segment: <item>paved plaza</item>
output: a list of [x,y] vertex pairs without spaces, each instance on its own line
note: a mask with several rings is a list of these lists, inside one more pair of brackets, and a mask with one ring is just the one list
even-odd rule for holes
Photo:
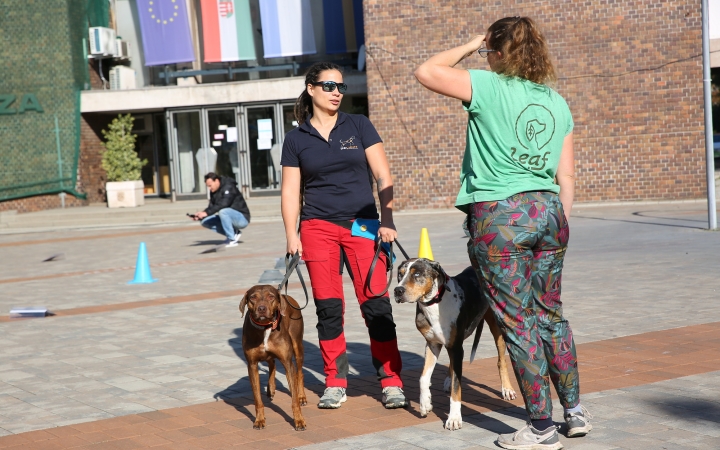
[[[450,402],[441,389],[445,367],[436,368],[433,383],[434,412],[421,420],[417,407],[418,375],[423,362],[424,340],[414,327],[414,305],[393,305],[407,392],[413,404],[406,410],[384,411],[369,352],[369,339],[346,275],[346,331],[351,376],[347,403],[338,411],[319,411],[313,404],[322,390],[323,376],[312,301],[305,311],[305,376],[310,404],[302,410],[308,422],[308,432],[293,432],[285,379],[280,374],[276,400],[265,401],[269,427],[261,431],[251,430],[254,411],[240,340],[243,325],[237,307],[244,291],[273,269],[285,250],[283,226],[277,215],[266,214],[245,229],[239,247],[204,254],[223,238],[192,223],[137,224],[113,220],[112,225],[73,229],[71,217],[61,226],[0,233],[0,448],[40,449],[229,448],[260,448],[395,449],[496,448],[495,435],[521,427],[525,416],[521,403],[499,400],[495,352],[489,333],[483,336],[475,362],[468,364],[470,341],[466,342],[463,430],[448,432],[441,427]],[[584,439],[560,439],[568,449],[720,448],[720,232],[707,231],[706,202],[621,205],[576,205],[570,220],[571,235],[563,279],[563,301],[578,347],[583,404],[594,414],[594,430]],[[421,227],[429,229],[434,257],[452,275],[468,266],[460,212],[451,209],[397,213],[399,240],[411,256],[417,254]],[[131,284],[140,242],[146,243],[154,284]],[[18,306],[45,306],[55,315],[36,319],[10,319],[9,310]],[[302,290],[293,276],[289,292],[303,304]],[[556,403],[555,422],[562,423],[561,410]],[[438,364],[447,365],[446,354]]]

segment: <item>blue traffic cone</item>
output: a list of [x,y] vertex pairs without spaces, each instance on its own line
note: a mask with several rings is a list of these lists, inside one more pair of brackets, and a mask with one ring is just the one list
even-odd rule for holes
[[158,281],[152,278],[150,268],[147,252],[146,245],[144,242],[141,242],[139,248],[136,266],[135,276],[133,280],[128,282],[128,284],[133,284],[152,283]]

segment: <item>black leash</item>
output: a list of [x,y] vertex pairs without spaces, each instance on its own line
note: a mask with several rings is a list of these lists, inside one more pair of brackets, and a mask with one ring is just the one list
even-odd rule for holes
[[298,308],[294,306],[288,301],[288,305],[297,310],[302,310],[306,308],[309,302],[308,292],[301,273],[298,267],[297,267],[300,261],[300,256],[299,252],[297,252],[291,256],[288,252],[285,257],[286,271],[284,278],[278,286],[278,291],[282,292],[283,284],[285,287],[285,294],[287,297],[287,287],[289,278],[294,270],[296,271],[304,292],[307,301],[303,307]]
[[[393,256],[393,242],[389,242],[389,255],[388,257],[389,261],[387,270],[388,276],[388,282],[383,292],[377,295],[372,289],[370,285],[379,256],[382,250],[382,243],[379,236],[374,240],[377,248],[367,276],[366,287],[373,297],[379,297],[387,293],[392,282],[392,273],[394,269],[392,260]],[[393,240],[395,242],[407,261],[410,259],[408,255],[397,239]]]

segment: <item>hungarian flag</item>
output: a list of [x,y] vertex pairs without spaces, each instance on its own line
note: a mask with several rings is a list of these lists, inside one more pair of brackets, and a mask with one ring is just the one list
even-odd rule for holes
[[264,58],[284,57],[317,53],[313,25],[312,11],[309,0],[259,0],[264,50]]
[[137,4],[141,30],[145,65],[150,66],[195,61],[195,57],[192,42],[185,0],[137,0]]
[[209,63],[214,62],[249,60],[256,59],[255,49],[250,14],[249,0],[201,0],[203,35],[204,61]]

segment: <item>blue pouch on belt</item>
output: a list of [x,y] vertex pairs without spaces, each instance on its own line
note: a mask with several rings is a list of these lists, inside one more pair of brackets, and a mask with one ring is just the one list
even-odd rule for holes
[[356,219],[352,225],[351,232],[352,236],[363,237],[371,240],[375,240],[378,235],[380,224],[379,220],[375,219]]
[[[357,219],[352,223],[351,235],[354,236],[366,238],[374,241],[377,238],[380,225],[380,221],[376,219]],[[382,247],[386,254],[388,254],[391,246],[387,243],[382,243]],[[392,261],[394,264],[395,256],[393,253]]]

